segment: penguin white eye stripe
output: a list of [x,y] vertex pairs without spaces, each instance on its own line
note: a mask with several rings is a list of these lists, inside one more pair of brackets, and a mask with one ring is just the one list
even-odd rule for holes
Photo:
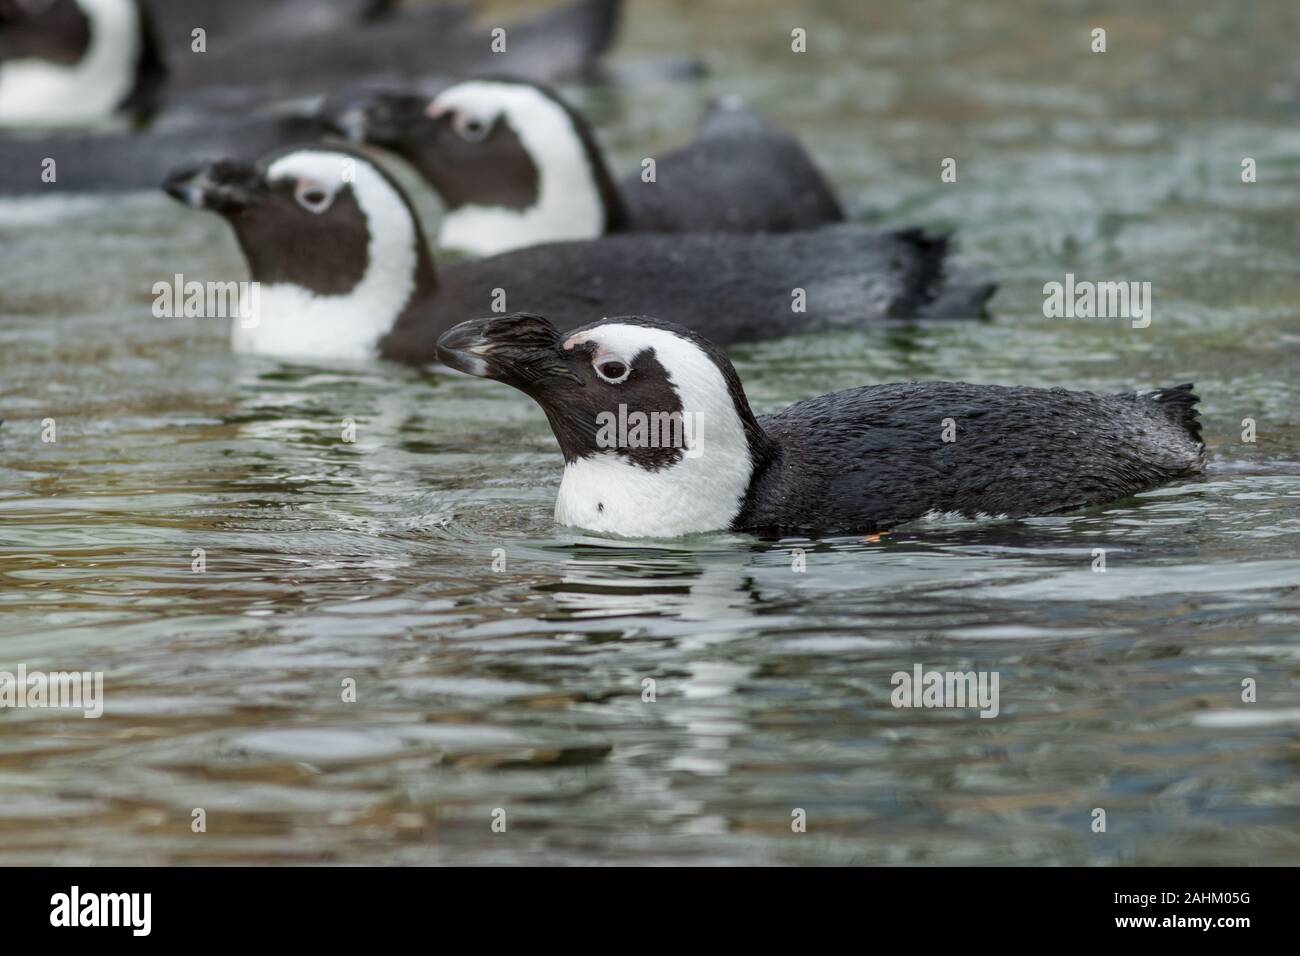
[[322,185],[329,184],[331,191],[341,185],[355,180],[359,174],[361,165],[355,157],[322,150],[305,150],[281,156],[272,163],[266,172],[271,179],[292,177],[296,179],[310,179]]
[[267,178],[273,182],[292,182],[296,202],[309,211],[319,214],[329,210],[343,186],[356,183],[359,178],[367,178],[365,171],[370,166],[354,157],[322,150],[304,150],[281,156],[267,168]]

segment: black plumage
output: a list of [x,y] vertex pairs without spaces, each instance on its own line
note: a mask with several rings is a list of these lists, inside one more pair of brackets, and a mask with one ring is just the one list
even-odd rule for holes
[[[722,345],[916,318],[971,318],[979,316],[995,287],[988,284],[961,286],[960,295],[949,288],[945,270],[947,242],[915,230],[882,230],[847,225],[800,233],[740,235],[624,235],[537,246],[480,260],[460,262],[439,271],[436,287],[422,305],[407,312],[380,345],[386,357],[422,363],[433,360],[436,335],[470,315],[492,311],[497,288],[505,290],[508,308],[524,308],[553,316],[563,325],[584,321],[594,314],[619,314],[634,305],[693,329]],[[804,311],[796,311],[796,289],[804,292]],[[930,307],[942,297],[945,311],[936,314]]]
[[754,449],[756,464],[750,490],[735,521],[736,529],[767,533],[883,531],[931,513],[1018,517],[1070,511],[1111,501],[1201,472],[1205,461],[1195,396],[1190,384],[1150,392],[1106,395],[1078,391],[941,382],[926,382],[862,387],[810,399],[756,420],[765,438]]
[[744,233],[793,231],[845,220],[844,213],[832,190],[799,141],[767,123],[758,113],[735,99],[722,99],[713,104],[693,142],[656,160],[655,182],[644,182],[639,170],[619,180],[619,192],[627,213],[626,230],[678,233],[707,231]]

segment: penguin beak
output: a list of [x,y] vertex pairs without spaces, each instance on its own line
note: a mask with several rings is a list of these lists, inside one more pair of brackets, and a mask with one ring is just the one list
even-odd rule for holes
[[329,125],[349,142],[355,144],[365,143],[368,137],[369,124],[367,114],[363,108],[355,106],[346,109],[334,115],[325,118]]
[[474,376],[497,380],[533,394],[546,383],[558,381],[581,384],[582,380],[569,368],[568,357],[561,347],[561,335],[551,323],[541,316],[525,313],[473,320],[459,324],[442,335],[437,342],[438,359],[449,367]]
[[180,168],[169,175],[161,188],[178,201],[195,209],[205,209],[227,215],[243,211],[261,201],[266,194],[265,184],[260,174],[250,165],[228,160]]
[[417,93],[380,91],[372,91],[360,94],[351,93],[327,100],[320,110],[320,117],[329,127],[352,143],[395,144],[418,137],[428,98]]

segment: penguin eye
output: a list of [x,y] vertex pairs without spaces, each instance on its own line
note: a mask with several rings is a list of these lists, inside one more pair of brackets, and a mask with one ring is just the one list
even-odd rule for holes
[[610,384],[620,384],[629,377],[631,369],[624,362],[613,360],[606,360],[596,364],[595,369],[600,378]]
[[459,137],[469,142],[480,142],[485,138],[490,130],[490,124],[484,119],[463,113],[457,113],[453,121],[453,128]]
[[312,212],[318,214],[322,213],[330,206],[332,198],[326,190],[317,184],[309,182],[300,182],[295,191],[295,198],[300,205]]

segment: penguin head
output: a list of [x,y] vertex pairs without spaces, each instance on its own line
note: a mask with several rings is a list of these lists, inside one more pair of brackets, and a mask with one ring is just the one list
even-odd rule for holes
[[390,176],[361,154],[332,147],[305,146],[276,151],[252,164],[229,160],[201,163],[176,170],[163,185],[166,192],[183,204],[217,213],[231,223],[256,281],[294,284],[318,295],[340,295],[352,291],[369,271],[378,241],[402,238],[412,249],[423,244],[409,200]]
[[326,103],[325,115],[344,135],[389,149],[409,161],[437,191],[447,209],[439,237],[440,245],[486,255],[548,241],[597,237],[622,221],[623,207],[591,131],[583,119],[549,89],[528,81],[492,78],[459,83],[431,98],[414,92],[372,91]]
[[757,461],[766,454],[767,438],[753,416],[734,368],[720,350],[695,333],[674,324],[644,317],[611,318],[562,334],[543,317],[524,313],[465,322],[446,332],[438,342],[438,358],[454,369],[509,384],[533,398],[544,410],[564,456],[566,467],[556,514],[563,523],[626,536],[668,536],[727,528],[740,509]]
[[76,126],[99,123],[123,112],[141,120],[153,109],[163,72],[153,34],[137,0],[0,0],[0,127]]
[[410,201],[391,177],[363,155],[339,148],[313,145],[275,151],[252,164],[227,160],[202,163],[176,170],[163,185],[166,192],[187,206],[217,213],[230,224],[248,263],[253,280],[264,288],[262,303],[267,319],[256,328],[240,328],[234,342],[238,350],[329,357],[358,357],[372,354],[378,340],[414,302],[435,291],[432,262]]
[[86,10],[75,0],[0,0],[0,57],[6,60],[31,58],[43,59],[51,63],[70,65],[80,61],[90,46],[90,18]]
[[431,97],[418,91],[380,88],[347,89],[328,96],[319,110],[320,119],[337,133],[352,143],[378,146],[403,157],[416,156],[433,138],[438,125],[427,113]]

